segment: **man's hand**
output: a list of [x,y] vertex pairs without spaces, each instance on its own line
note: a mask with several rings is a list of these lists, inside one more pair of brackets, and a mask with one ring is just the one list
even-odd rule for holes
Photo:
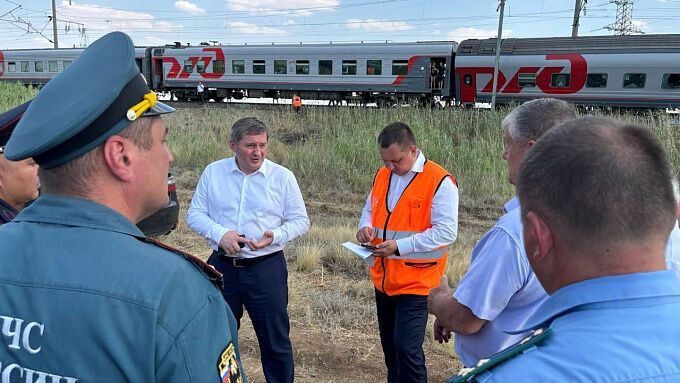
[[250,249],[253,250],[258,250],[270,245],[273,241],[274,237],[274,235],[272,231],[265,231],[263,235],[260,240],[256,241],[252,240],[249,240],[246,242]]
[[437,340],[440,344],[444,342],[448,342],[451,338],[451,331],[447,329],[444,327],[439,319],[435,319],[433,330],[433,335],[435,340]]
[[428,301],[428,309],[430,313],[438,317],[445,313],[446,311],[451,309],[455,303],[454,299],[448,285],[448,279],[446,275],[443,275],[440,280],[440,285],[430,290],[427,301]]
[[239,243],[247,243],[247,240],[244,238],[239,236],[240,234],[235,231],[227,231],[223,236],[220,241],[219,246],[224,250],[226,254],[232,255],[237,253],[241,251]]
[[375,238],[375,234],[373,230],[373,228],[365,226],[358,230],[356,234],[356,238],[358,242],[363,243],[370,242]]
[[377,249],[373,251],[373,256],[385,257],[393,255],[397,249],[397,244],[395,240],[387,240],[376,245]]

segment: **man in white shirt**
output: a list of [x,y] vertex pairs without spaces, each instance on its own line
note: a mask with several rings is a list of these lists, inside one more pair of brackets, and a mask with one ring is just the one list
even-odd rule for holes
[[[536,277],[528,261],[523,245],[521,211],[517,197],[513,198],[504,205],[506,214],[478,241],[472,253],[470,267],[459,283],[454,294],[449,291],[447,279],[443,277],[440,286],[432,290],[429,297],[429,311],[435,316],[434,337],[440,342],[449,340],[451,331],[456,333],[454,345],[457,355],[465,367],[472,367],[481,359],[486,359],[509,346],[523,339],[527,333],[510,335],[506,331],[517,330],[548,296]],[[576,118],[575,108],[567,102],[551,98],[530,101],[516,108],[503,120],[504,146],[502,157],[507,162],[509,183],[515,185],[518,171],[523,160],[529,150],[544,133],[561,122]]]
[[201,104],[204,104],[205,100],[204,99],[204,85],[200,80],[197,86],[197,93],[199,100]]
[[456,240],[457,232],[458,204],[458,189],[455,179],[442,167],[431,160],[427,160],[422,152],[417,149],[414,133],[405,123],[395,122],[384,128],[378,137],[380,155],[384,165],[378,170],[362,213],[356,238],[360,242],[369,242],[376,247],[374,263],[370,270],[374,286],[381,343],[388,372],[387,381],[391,383],[412,383],[427,382],[427,374],[422,346],[428,317],[427,298],[430,289],[438,285],[440,277],[445,273],[449,245]]
[[255,118],[244,118],[237,121],[232,128],[230,147],[235,156],[214,162],[207,166],[200,179],[187,214],[187,223],[195,232],[204,237],[214,250],[207,262],[219,270],[224,276],[225,285],[222,292],[239,324],[245,307],[252,321],[259,343],[264,374],[267,382],[292,382],[294,378],[294,367],[292,349],[289,334],[287,270],[283,249],[287,242],[306,233],[310,224],[300,190],[294,175],[290,170],[265,158],[268,147],[268,129],[263,123]]

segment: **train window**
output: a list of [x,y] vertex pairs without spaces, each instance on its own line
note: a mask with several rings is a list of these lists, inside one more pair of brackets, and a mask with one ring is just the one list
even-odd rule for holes
[[285,60],[274,60],[274,73],[277,74],[287,74],[287,61]]
[[223,60],[213,60],[213,73],[217,73],[224,74],[225,72],[225,61]]
[[408,70],[408,60],[393,60],[392,63],[392,75],[406,75]]
[[232,60],[232,73],[235,74],[244,74],[245,72],[245,64],[244,60]]
[[625,88],[644,88],[646,80],[646,73],[624,73],[623,86]]
[[593,88],[605,88],[607,85],[608,74],[604,73],[588,73],[586,81],[586,87]]
[[64,70],[70,66],[72,62],[73,61],[68,60],[64,60],[66,61],[63,61],[63,68]]
[[318,74],[321,75],[332,75],[332,64],[333,64],[332,60],[319,60],[318,63]]
[[16,72],[16,63],[14,62],[8,62],[7,64],[7,68],[8,72]]
[[680,73],[667,73],[663,75],[663,77],[662,88],[667,89],[675,89],[680,88]]
[[253,60],[253,66],[252,68],[253,74],[266,74],[266,71],[265,60]]
[[30,62],[26,61],[22,61],[21,63],[20,61],[21,68],[21,72],[29,72],[30,70]]
[[472,76],[469,74],[465,74],[464,77],[464,85],[469,86],[473,85],[472,84]]
[[382,69],[382,60],[367,60],[367,64],[366,73],[368,75],[381,75]]
[[342,75],[356,75],[357,71],[357,61],[355,60],[343,60],[342,63]]
[[187,73],[191,73],[193,72],[193,68],[194,66],[190,60],[185,60],[184,63],[184,67],[183,71]]
[[[201,61],[198,61],[196,65],[196,72],[199,73],[205,73],[205,62]],[[140,63],[141,65],[141,60]],[[141,72],[141,67],[140,70]]]
[[35,67],[35,72],[43,72],[43,62],[39,61],[35,61],[34,63]]
[[296,74],[304,75],[308,75],[309,73],[309,60],[296,60]]
[[49,72],[57,72],[58,70],[58,66],[57,61],[50,61],[48,62]]
[[552,74],[551,85],[552,87],[559,88],[564,88],[569,87],[570,83],[570,74],[566,73],[559,73],[555,74]]
[[524,87],[535,87],[536,85],[536,77],[535,73],[520,73],[518,76],[518,85],[523,88]]

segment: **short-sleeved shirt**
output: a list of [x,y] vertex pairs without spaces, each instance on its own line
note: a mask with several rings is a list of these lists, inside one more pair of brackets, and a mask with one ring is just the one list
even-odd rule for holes
[[667,244],[665,252],[665,257],[666,265],[667,269],[672,270],[680,278],[680,228],[677,221],[670,234]]
[[550,296],[527,322],[525,329],[550,327],[553,333],[544,340],[515,357],[476,377],[476,381],[485,383],[502,382],[678,382],[680,378],[680,320],[680,284],[672,271],[658,271],[597,278],[565,286]]
[[45,374],[54,374],[53,382],[171,382],[184,383],[222,382],[223,376],[241,373],[236,323],[219,290],[200,269],[178,254],[148,242],[140,230],[124,216],[103,205],[83,199],[49,195],[42,197],[25,209],[11,222],[0,227],[0,320],[10,331],[0,331],[0,363],[12,382],[24,381],[31,374],[36,379]]
[[477,333],[470,335],[456,334],[454,343],[456,352],[464,366],[469,367],[476,364],[480,360],[491,356],[524,338],[527,333],[509,334],[505,332],[521,328],[526,320],[548,296],[530,267],[524,248],[519,203],[516,196],[505,205],[507,213],[503,215],[490,231],[486,233],[473,250],[469,269],[459,283],[453,296],[458,302],[467,307],[478,317],[487,321]]

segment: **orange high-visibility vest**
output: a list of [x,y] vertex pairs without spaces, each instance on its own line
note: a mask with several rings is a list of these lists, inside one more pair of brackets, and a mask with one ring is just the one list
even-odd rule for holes
[[[377,237],[371,243],[375,245],[386,240],[405,238],[424,231],[431,227],[431,206],[434,195],[445,178],[450,177],[457,186],[456,180],[442,167],[432,161],[425,161],[422,173],[417,173],[411,182],[406,188],[396,204],[393,211],[389,212],[387,198],[392,173],[384,166],[376,174],[371,195],[372,225]],[[430,290],[438,285],[447,265],[447,245],[433,250],[389,257],[375,257],[374,265],[369,269],[375,288],[388,295],[412,294],[417,295],[428,295]]]
[[294,107],[298,107],[302,106],[301,99],[299,96],[294,96],[292,100],[292,106]]

